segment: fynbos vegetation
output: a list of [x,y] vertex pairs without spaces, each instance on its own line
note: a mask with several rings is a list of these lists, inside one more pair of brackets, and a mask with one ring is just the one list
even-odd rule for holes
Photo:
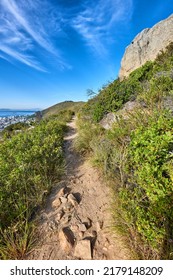
[[[122,81],[117,80],[105,87],[101,89],[98,95],[88,101],[79,117],[79,134],[76,144],[78,150],[84,152],[90,152],[91,157],[94,164],[102,168],[104,174],[111,179],[115,193],[115,202],[116,208],[114,211],[115,223],[119,224],[130,233],[131,239],[139,254],[139,258],[150,259],[173,259],[173,206],[172,202],[173,194],[173,174],[172,170],[173,164],[173,120],[172,116],[173,106],[173,46],[171,43],[165,53],[161,53],[154,62],[147,62],[145,65],[131,73],[129,77]],[[99,122],[108,112],[115,112],[116,120],[110,130],[104,130],[100,128]],[[135,102],[134,109],[120,114],[120,110],[128,100]]]
[[42,203],[46,195],[50,191],[52,184],[58,181],[63,173],[64,167],[63,151],[62,149],[64,132],[66,128],[65,122],[71,118],[72,113],[70,112],[64,111],[57,117],[41,121],[40,123],[36,124],[34,128],[28,130],[24,126],[24,130],[17,133],[16,136],[13,132],[8,131],[8,137],[6,137],[6,133],[0,144],[0,230],[0,259],[18,259],[23,258],[27,251],[29,251],[34,241],[33,226],[32,219],[35,212]]

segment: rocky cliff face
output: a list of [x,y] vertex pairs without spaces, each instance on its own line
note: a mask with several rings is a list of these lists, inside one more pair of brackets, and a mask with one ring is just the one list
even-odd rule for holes
[[155,60],[155,59],[161,50],[165,50],[166,47],[172,42],[173,42],[173,13],[171,16],[155,25],[154,27],[145,29],[135,37],[131,44],[127,47],[124,55],[121,62],[121,67],[119,75],[120,79],[122,79],[126,77],[133,71],[144,64],[146,62],[151,60],[151,61]]

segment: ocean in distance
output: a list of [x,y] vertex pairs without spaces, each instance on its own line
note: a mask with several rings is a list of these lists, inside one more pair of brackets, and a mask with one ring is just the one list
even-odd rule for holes
[[5,117],[20,116],[25,116],[34,114],[36,111],[26,110],[10,110],[0,109],[0,117]]

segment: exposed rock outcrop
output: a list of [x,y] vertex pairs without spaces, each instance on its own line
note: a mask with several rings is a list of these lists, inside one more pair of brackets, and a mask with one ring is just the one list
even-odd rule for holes
[[109,113],[103,117],[103,118],[100,122],[100,124],[103,128],[107,129],[111,129],[114,123],[118,121],[120,118],[127,119],[129,118],[129,114],[135,110],[135,109],[139,108],[143,108],[144,105],[136,101],[128,101],[123,107],[123,108],[119,110],[115,113]]
[[164,20],[159,22],[151,28],[144,29],[142,32],[137,35],[130,45],[126,48],[125,53],[122,59],[121,64],[121,68],[119,74],[119,76],[121,80],[129,75],[130,73],[144,64],[148,61],[154,61],[159,53],[159,52],[163,50],[164,51],[168,45],[172,42],[173,42],[173,13],[171,16]]

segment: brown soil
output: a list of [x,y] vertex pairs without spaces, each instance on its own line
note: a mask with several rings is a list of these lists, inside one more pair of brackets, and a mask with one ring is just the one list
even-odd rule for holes
[[[112,223],[110,211],[111,197],[111,191],[101,177],[98,171],[91,166],[88,161],[81,158],[73,149],[73,141],[77,133],[74,119],[69,125],[69,129],[65,139],[66,174],[64,180],[54,187],[48,199],[45,207],[39,215],[39,223],[38,227],[39,237],[39,242],[26,259],[55,260],[91,259],[99,260],[108,259],[121,260],[132,259],[132,255],[125,241],[119,234],[112,231],[111,227]],[[81,240],[88,240],[89,247],[83,246]],[[69,200],[72,195],[73,201]]]

